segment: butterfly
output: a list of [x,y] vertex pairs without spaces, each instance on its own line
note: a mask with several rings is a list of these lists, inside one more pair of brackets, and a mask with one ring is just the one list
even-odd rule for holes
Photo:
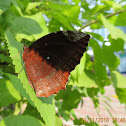
[[80,60],[83,54],[86,50],[90,36],[91,35],[82,32],[76,31],[58,31],[44,36],[36,41],[28,47],[26,45],[24,46],[23,59],[25,66],[27,77],[29,82],[31,86],[35,91],[37,97],[49,97],[50,95],[58,93],[61,89],[65,90],[67,82],[71,71],[74,70],[75,66],[80,63]]

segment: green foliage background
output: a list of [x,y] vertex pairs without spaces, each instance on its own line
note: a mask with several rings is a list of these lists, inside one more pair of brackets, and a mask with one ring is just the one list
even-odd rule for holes
[[[113,0],[108,1],[106,0],[92,0],[88,1],[84,0],[70,0],[72,1],[64,0],[21,0],[0,0],[0,117],[2,117],[0,124],[2,126],[15,126],[13,125],[19,126],[26,125],[39,126],[43,125],[52,126],[59,126],[63,125],[61,119],[58,117],[61,117],[67,121],[69,120],[73,120],[74,125],[82,125],[81,120],[77,118],[75,114],[73,109],[77,107],[79,103],[83,103],[82,97],[90,97],[92,100],[96,109],[99,107],[99,99],[98,92],[103,96],[105,92],[104,87],[109,85],[113,85],[115,89],[117,95],[121,103],[126,103],[126,78],[124,77],[118,72],[116,70],[120,62],[119,58],[114,53],[120,51],[124,52],[124,44],[126,40],[126,34],[115,26],[126,26],[126,5],[122,4],[126,0],[118,0],[118,2]],[[94,33],[88,33],[93,36],[89,43],[89,47],[92,47],[94,55],[94,62],[90,61],[90,56],[85,52],[79,64],[71,73],[71,75],[65,91],[60,91],[57,95],[53,95],[48,98],[37,98],[33,90],[30,86],[27,79],[26,74],[24,69],[21,71],[23,64],[22,57],[23,43],[30,45],[32,42],[49,33],[61,30],[76,30],[78,27],[80,31],[89,26],[93,29],[107,28],[109,32],[108,40],[111,44],[110,46],[106,46],[106,42],[101,35]],[[110,73],[110,78],[108,75],[106,70],[106,66],[108,66]],[[97,125],[99,124],[93,123],[85,123],[85,125]],[[106,111],[110,109],[107,108],[108,103],[105,100],[106,106]],[[99,41],[104,45],[100,46],[98,42]],[[23,109],[26,104],[27,106],[25,110]],[[55,109],[57,106],[57,112]]]

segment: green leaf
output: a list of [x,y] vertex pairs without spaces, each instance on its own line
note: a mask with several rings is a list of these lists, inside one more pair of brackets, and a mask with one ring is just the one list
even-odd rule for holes
[[99,88],[87,88],[87,93],[88,95],[92,100],[94,104],[95,108],[99,107],[99,99],[96,97],[95,97],[99,92]]
[[76,4],[78,4],[80,1],[81,0],[71,0]]
[[25,11],[27,12],[32,9],[42,4],[42,2],[29,2],[27,7]]
[[118,10],[122,9],[122,5],[118,3],[115,1],[109,1],[103,0],[101,1],[105,3],[103,4],[107,4],[105,5],[112,7],[115,11]]
[[67,4],[69,3],[56,2],[43,2],[43,5],[47,8],[49,8],[53,10],[53,11],[57,11],[60,12],[64,10],[70,9],[75,5]]
[[0,15],[9,8],[11,0],[3,0],[5,1],[1,0],[0,1]]
[[92,98],[98,94],[99,90],[99,88],[87,88],[87,93],[90,98]]
[[66,10],[62,12],[70,21],[71,22],[75,22],[78,18],[80,11],[80,7],[78,6],[74,6],[72,7],[68,10],[67,8]]
[[9,63],[11,63],[11,61],[10,57],[6,56],[7,55],[0,54],[0,59],[3,63],[3,61]]
[[9,116],[5,118],[3,118],[0,124],[0,125],[7,126],[29,126],[27,125],[36,126],[44,126],[44,124],[39,120],[31,116],[27,115],[23,116],[25,115],[19,115],[17,116]]
[[114,25],[117,26],[126,26],[126,22],[125,18],[126,12],[122,12],[124,13],[120,13],[117,18]]
[[17,10],[20,15],[23,16],[21,9],[15,0],[12,0],[12,2],[14,6]]
[[97,85],[97,81],[94,74],[92,74],[94,73],[89,70],[84,70],[84,71],[80,76],[78,80],[78,85],[76,86],[82,87],[80,86],[87,87],[89,88],[90,87],[96,87],[94,88],[99,87]]
[[113,52],[124,51],[124,40],[122,39],[116,39],[118,40],[112,39],[109,35],[109,42],[111,42],[111,49]]
[[0,28],[4,20],[2,15],[0,15]]
[[79,103],[82,98],[81,94],[76,90],[72,90],[74,91],[71,91],[67,93],[66,94],[64,97],[63,104],[62,102],[62,107],[64,110],[68,110],[69,111],[74,108],[78,108],[77,107]]
[[1,79],[0,80],[0,108],[4,106],[9,106],[7,105],[12,104],[22,99],[21,98],[21,97],[19,92],[17,91],[9,80]]
[[49,31],[51,32],[60,31],[60,27],[62,26],[63,27],[61,23],[55,18],[54,17],[50,20],[49,25]]
[[21,41],[22,38],[24,38],[30,41],[34,41],[47,34],[48,32],[48,30],[46,26],[45,21],[43,17],[41,12],[37,13],[36,14],[31,16],[27,16],[19,17],[15,18],[15,20],[11,22],[11,26],[10,27],[14,33],[15,35],[16,33],[16,39],[19,41]]
[[103,54],[103,58],[104,56],[103,60],[106,65],[108,65],[110,70],[115,70],[120,63],[120,61],[118,57],[116,56],[115,55],[112,48],[114,48],[112,46],[114,45],[109,46],[103,45],[103,49],[102,47],[103,51],[102,49]]
[[124,51],[124,41],[122,39],[118,39],[116,40],[111,38],[111,36],[109,36],[109,40],[111,43],[111,45],[110,46],[106,46],[104,43],[102,47],[103,57],[104,57],[103,60],[106,65],[108,65],[110,70],[115,70],[120,63],[120,61],[118,57],[117,56],[116,57],[114,53],[118,51],[122,51],[120,50]]
[[57,12],[54,12],[53,15],[58,21],[66,27],[67,27],[67,29],[71,30],[75,30],[74,29],[67,18],[63,15]]
[[103,60],[104,62],[103,57],[104,59],[102,49],[98,43],[98,42],[93,39],[90,39],[89,47],[90,46],[91,46],[93,50],[94,54],[94,70],[95,76],[97,79],[97,84],[102,87],[106,85],[110,85],[110,79],[108,77],[106,69],[106,65],[105,67]]
[[62,124],[63,126],[62,121],[59,117],[55,116],[55,126],[62,126]]
[[[120,102],[121,103],[125,103],[126,105],[126,88],[115,88],[116,93]],[[125,82],[126,82],[126,81],[125,80]]]
[[23,86],[21,82],[19,78],[18,80],[18,77],[14,75],[7,73],[3,73],[7,76],[8,76],[13,85],[20,93],[23,97],[27,98],[27,99],[32,106],[34,106],[34,104],[32,100],[30,98],[26,91],[23,87]]
[[[72,87],[71,85],[66,85],[66,90],[62,90],[56,94],[55,98],[56,100],[63,99],[64,98],[66,94],[70,92]],[[60,101],[60,103],[61,103],[61,102]]]
[[[91,8],[89,6],[90,4],[85,3],[87,2],[84,3],[83,1],[82,6],[84,8],[85,12],[82,13],[82,18],[84,19],[88,19],[88,21],[96,20],[100,13],[105,13],[105,10],[109,10],[111,8],[105,5],[95,5],[95,7]],[[89,17],[89,15],[90,15],[90,16]]]
[[104,41],[103,37],[99,34],[91,32],[88,34],[92,35],[92,37],[102,42],[104,42]]
[[126,22],[125,18],[126,12],[122,12],[124,13],[120,13],[117,17],[117,15],[115,15],[109,18],[108,19],[110,23],[116,26],[124,26],[125,27],[126,26]]
[[87,70],[86,67],[87,54],[85,52],[84,55],[81,59],[80,64],[76,66],[76,68],[71,72],[70,81],[68,84],[71,85],[75,85],[81,87],[99,87],[97,85],[97,81],[94,74],[91,70]]
[[36,108],[34,107],[36,106],[32,106],[32,105],[28,103],[26,108],[24,112],[23,111],[23,115],[29,115],[34,117],[43,121],[43,120],[40,115]]
[[[61,108],[63,112],[64,111],[66,110],[70,112],[73,108],[76,108],[82,99],[82,94],[75,88],[76,89],[72,89],[71,90],[72,86],[67,85],[65,92],[64,90],[62,90],[59,92],[58,93],[55,98],[57,100],[59,100],[59,104],[58,101],[56,105],[61,107],[58,108]],[[62,103],[60,100],[61,98],[63,101]]]
[[106,28],[107,28],[110,33],[112,38],[115,39],[122,38],[125,42],[126,40],[126,34],[121,30],[117,28],[112,24],[102,15],[101,14],[101,19],[105,27]]
[[[29,94],[30,97],[38,111],[43,118],[46,124],[46,125],[50,126],[55,125],[55,107],[54,100],[53,96],[51,96],[48,98],[41,98],[41,99],[36,97],[36,95],[34,91],[31,87],[26,76],[24,69],[21,72],[19,71],[22,69],[22,63],[21,65],[22,61],[21,56],[19,56],[19,51],[21,51],[23,47],[23,44],[20,43],[15,40],[12,34],[9,29],[6,32],[6,38],[7,42],[10,55],[10,56],[13,60],[13,64],[15,65],[15,69],[16,73],[19,73],[20,72],[20,74],[18,74],[18,78],[20,79],[22,84],[23,84],[23,88],[26,90],[27,94]],[[17,55],[15,59],[14,56],[16,55]]]
[[114,87],[122,88],[126,88],[126,78],[120,74],[120,73],[116,71],[112,71],[111,74],[111,79],[113,83]]
[[[79,24],[78,19],[79,14],[80,10],[80,7],[76,5],[72,5],[60,2],[43,2],[43,4],[44,4],[46,8],[48,8],[45,12],[47,16],[48,13],[49,17],[53,18],[62,24],[61,25],[60,27],[63,27],[65,31],[66,30],[74,30],[73,26],[70,24],[73,23]],[[57,24],[55,21],[53,25],[56,26],[57,26]]]
[[[27,104],[27,107],[23,114],[24,115],[29,115],[41,120],[42,120],[39,113],[38,113],[37,109],[29,104]],[[62,120],[57,116],[55,116],[55,126],[62,126]]]

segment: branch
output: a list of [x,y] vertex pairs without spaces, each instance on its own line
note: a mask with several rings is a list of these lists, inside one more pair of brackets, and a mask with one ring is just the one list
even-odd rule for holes
[[[99,19],[95,19],[97,20],[94,20],[88,23],[79,29],[78,31],[80,31],[86,27],[96,23],[100,20]],[[124,10],[117,11],[117,12],[106,15],[105,17],[108,18],[115,15],[126,11],[126,9],[122,9]]]

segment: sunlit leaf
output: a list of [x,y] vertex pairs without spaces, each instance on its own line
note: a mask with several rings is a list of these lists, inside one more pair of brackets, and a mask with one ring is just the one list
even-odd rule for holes
[[116,71],[112,71],[111,73],[111,77],[114,87],[122,88],[126,88],[126,78],[118,72]]
[[8,106],[10,104],[15,103],[20,100],[21,100],[21,97],[19,92],[17,91],[9,80],[1,79],[0,80],[0,108],[4,106]]
[[41,12],[37,13],[35,15],[29,16],[18,17],[16,18],[15,19],[12,23],[12,25],[10,25],[10,27],[12,30],[13,34],[17,34],[16,35],[17,40],[26,39],[30,41],[36,41],[34,40],[38,39],[44,35],[46,35],[48,32],[48,30],[46,26],[45,21],[43,17]]
[[28,5],[25,11],[27,12],[28,11],[42,4],[42,2],[33,2],[35,3],[31,2],[29,3],[28,4]]
[[126,41],[126,34],[121,30],[117,28],[112,24],[102,15],[101,14],[101,19],[104,25],[108,30],[110,33],[112,38],[115,39],[121,38]]
[[75,85],[81,87],[97,87],[97,79],[96,79],[94,74],[91,70],[87,70],[86,67],[86,61],[87,57],[85,52],[84,55],[81,60],[80,64],[76,66],[75,71],[74,69],[71,73],[70,80],[71,81],[67,84],[71,85]]

